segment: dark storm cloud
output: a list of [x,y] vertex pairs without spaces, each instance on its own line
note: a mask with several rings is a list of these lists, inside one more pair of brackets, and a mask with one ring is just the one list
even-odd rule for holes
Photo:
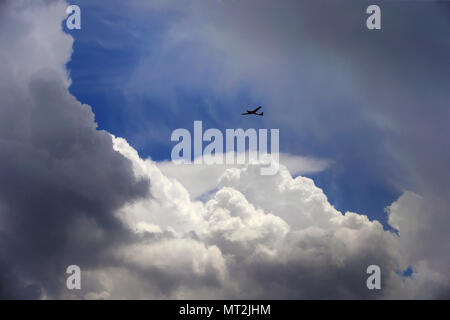
[[[0,124],[0,223],[1,298],[39,298],[41,293],[55,298],[64,287],[63,276],[68,265],[75,264],[88,268],[101,262],[102,253],[119,240],[124,241],[130,236],[115,216],[115,211],[127,202],[147,195],[149,182],[145,180],[137,181],[132,170],[130,161],[113,149],[111,136],[106,132],[97,130],[93,114],[89,106],[80,104],[68,91],[64,81],[58,72],[48,68],[41,69],[27,77],[28,70],[19,68],[18,73],[14,74],[14,56],[8,56],[6,62],[11,64],[2,68],[0,90],[1,117]],[[1,54],[22,54],[7,49],[2,44]],[[10,38],[13,43],[26,35],[19,31],[16,38]],[[3,33],[6,26],[0,23]],[[18,24],[19,30],[27,28]],[[33,59],[31,51],[28,58]]]

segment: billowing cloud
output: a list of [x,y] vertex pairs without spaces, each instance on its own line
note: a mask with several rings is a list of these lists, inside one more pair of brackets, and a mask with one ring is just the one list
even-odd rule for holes
[[[225,171],[233,167],[242,167],[245,165],[217,164],[195,164],[195,159],[192,164],[177,164],[171,161],[162,161],[157,164],[163,174],[171,178],[175,178],[183,184],[189,191],[191,197],[196,198],[205,195],[214,190],[217,186],[220,178]],[[292,155],[287,153],[281,153],[277,156],[272,157],[272,162],[277,160],[281,163],[286,166],[291,173],[297,175],[318,173],[327,169],[332,165],[332,160]],[[248,152],[246,152],[246,159],[249,159]],[[225,160],[226,153],[221,157]],[[276,166],[273,167],[275,171]],[[216,156],[220,156],[218,153]]]
[[[307,298],[318,297],[339,298],[377,297],[381,296],[368,290],[365,283],[367,266],[374,264],[382,266],[386,283],[401,277],[396,272],[401,266],[397,257],[396,247],[397,235],[384,231],[380,223],[369,221],[366,216],[348,212],[344,215],[331,206],[321,189],[317,188],[311,179],[302,177],[292,178],[284,165],[275,176],[260,176],[258,164],[239,168],[231,168],[225,171],[218,184],[218,189],[207,202],[192,201],[184,187],[175,180],[163,176],[156,163],[149,159],[143,160],[122,138],[115,138],[115,148],[132,160],[136,177],[147,176],[152,182],[152,197],[127,205],[120,210],[120,215],[126,225],[140,235],[146,235],[153,241],[142,247],[138,260],[122,257],[122,262],[140,268],[147,263],[147,270],[160,268],[170,273],[170,268],[166,264],[168,259],[176,266],[183,265],[189,269],[193,261],[187,261],[184,254],[163,256],[152,250],[154,243],[164,243],[168,252],[176,252],[180,241],[173,242],[172,237],[182,237],[185,246],[202,244],[202,250],[213,250],[214,265],[222,267],[215,270],[216,283],[214,287],[210,282],[201,289],[191,293],[193,297],[274,298]],[[163,297],[183,297],[185,279],[180,279],[177,285]],[[197,260],[198,268],[207,275],[210,254],[204,253],[204,258]],[[129,288],[130,297],[135,297],[133,289]],[[134,253],[135,248],[131,246],[129,250]],[[197,256],[192,253],[191,260]]]
[[[162,164],[141,157],[126,140],[97,129],[90,106],[80,104],[68,91],[70,80],[64,66],[70,57],[73,40],[60,29],[66,6],[62,1],[24,1],[5,2],[0,24],[1,40],[0,57],[9,63],[1,65],[0,84],[0,180],[0,294],[2,298],[76,298],[97,299],[120,298],[445,298],[449,295],[448,253],[448,200],[441,196],[445,191],[433,195],[430,178],[419,188],[420,194],[407,191],[387,209],[390,221],[400,234],[384,230],[379,222],[369,220],[364,214],[337,211],[311,178],[293,177],[286,166],[282,165],[276,175],[260,176],[260,164],[222,168],[214,177],[201,176],[210,181],[200,188],[210,193],[201,201],[192,196],[188,187],[195,184],[195,175],[186,175],[181,182],[176,179],[176,167],[167,177]],[[65,268],[71,264],[80,265],[82,272],[82,291],[70,291],[65,288]],[[368,290],[366,268],[374,263],[382,269],[382,290]],[[413,276],[406,278],[401,276],[398,271],[413,267]],[[419,170],[418,178],[426,175],[426,171]],[[446,185],[441,179],[438,184],[445,190]]]
[[69,79],[64,65],[70,57],[72,46],[72,38],[61,31],[61,22],[64,18],[66,6],[63,2],[25,1],[7,1],[4,5],[0,28],[0,56],[6,63],[2,63],[0,75],[0,181],[0,238],[0,256],[2,297],[11,298],[57,297],[62,289],[60,282],[66,267],[78,260],[84,265],[96,265],[101,262],[96,260],[102,252],[117,241],[125,241],[127,233],[113,212],[127,202],[147,194],[149,181],[135,180],[129,160],[113,150],[112,137],[106,132],[98,131],[90,107],[79,103],[68,91]]

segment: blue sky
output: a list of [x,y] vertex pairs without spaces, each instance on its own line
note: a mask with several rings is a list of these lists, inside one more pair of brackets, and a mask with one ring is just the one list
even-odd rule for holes
[[[119,7],[97,5],[79,1],[82,11],[82,30],[68,31],[75,39],[73,56],[68,66],[72,80],[70,92],[82,102],[92,106],[99,128],[125,138],[137,149],[141,156],[149,156],[155,160],[169,159],[173,144],[170,140],[170,132],[178,127],[191,129],[195,120],[203,120],[204,127],[229,128],[280,128],[280,148],[282,152],[333,159],[334,163],[328,170],[311,176],[319,187],[323,188],[331,203],[339,210],[365,213],[372,219],[377,219],[387,228],[387,217],[383,209],[400,196],[400,190],[379,174],[383,135],[375,128],[365,123],[353,122],[351,127],[326,132],[326,123],[343,120],[343,125],[348,125],[345,120],[345,106],[340,107],[337,112],[331,111],[339,104],[352,103],[348,97],[355,88],[348,88],[345,97],[340,96],[340,92],[330,92],[324,100],[312,95],[313,103],[323,103],[326,107],[317,108],[318,112],[308,112],[298,127],[290,125],[286,126],[278,119],[271,119],[275,113],[290,111],[267,100],[252,88],[258,84],[242,82],[224,93],[207,84],[216,77],[216,70],[221,68],[219,60],[204,59],[204,64],[184,68],[183,59],[184,51],[190,56],[196,53],[194,43],[186,41],[174,49],[168,50],[164,48],[164,37],[171,24],[181,19],[180,15],[172,11],[149,13],[144,18],[124,15]],[[143,62],[147,69],[144,73],[150,76],[154,72],[162,76],[149,80],[142,89],[129,90],[137,73],[136,69],[142,68]],[[239,118],[239,112],[250,106],[264,105],[265,119]],[[300,127],[306,121],[324,123],[325,130],[321,136]],[[192,85],[189,77],[190,71],[207,80]],[[166,89],[153,94],[152,86],[164,87],[167,82]],[[326,65],[320,72],[327,74]],[[374,147],[367,153],[367,145]],[[186,64],[191,63],[187,57]],[[211,60],[219,65],[211,64]]]

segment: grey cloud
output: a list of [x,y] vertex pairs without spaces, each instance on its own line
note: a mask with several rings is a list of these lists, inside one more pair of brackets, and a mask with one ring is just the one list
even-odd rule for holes
[[[34,28],[31,21],[29,26],[20,25],[8,46],[1,45],[0,56],[7,55],[8,65],[2,68],[0,84],[1,121],[0,138],[0,204],[1,264],[6,270],[2,274],[2,298],[21,298],[58,297],[63,288],[65,269],[69,264],[77,264],[86,268],[103,263],[99,257],[118,241],[126,241],[131,236],[115,216],[115,211],[127,202],[147,195],[149,181],[145,180],[136,180],[129,161],[113,149],[112,138],[107,132],[97,130],[93,114],[89,106],[80,104],[67,90],[66,79],[61,77],[63,65],[54,64],[54,68],[44,66],[33,74],[16,56],[32,60],[34,56],[40,56],[39,49],[34,55],[33,48],[25,48],[28,52],[14,52],[15,44],[25,37],[26,31],[31,39],[40,31]],[[58,17],[64,17],[64,4],[60,2],[51,5],[47,13],[44,7],[34,12],[38,23],[54,20],[55,25],[42,26],[41,36],[47,31],[51,34],[53,30],[45,30],[46,26],[58,28]],[[1,22],[2,36],[8,37],[6,26],[14,26],[14,18],[19,24],[20,14],[9,13],[9,19],[4,26]],[[53,40],[62,46],[62,52],[71,52],[65,49],[65,37],[61,31],[61,36]],[[38,67],[41,60],[31,62]],[[12,3],[9,10],[18,10]],[[22,14],[27,14],[25,5]]]

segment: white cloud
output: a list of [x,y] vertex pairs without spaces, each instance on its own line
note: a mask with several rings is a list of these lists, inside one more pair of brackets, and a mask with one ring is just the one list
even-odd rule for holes
[[[348,285],[346,297],[370,297],[369,290],[360,288],[365,286],[365,268],[373,263],[385,266],[386,278],[399,277],[395,272],[399,266],[395,251],[397,238],[394,234],[384,231],[380,223],[369,221],[365,216],[354,213],[342,214],[330,205],[321,189],[316,187],[311,179],[302,177],[292,178],[285,167],[281,166],[279,173],[273,176],[260,176],[258,164],[227,169],[220,179],[220,187],[206,203],[190,200],[188,193],[181,184],[162,175],[155,162],[139,158],[134,150],[122,138],[115,138],[115,148],[133,161],[136,174],[149,177],[152,184],[152,197],[126,206],[121,211],[122,219],[133,229],[142,222],[155,223],[174,236],[183,238],[187,246],[195,239],[195,243],[203,243],[206,248],[216,248],[216,258],[222,261],[223,274],[230,274],[230,288],[226,281],[218,288],[208,291],[209,295],[217,296],[225,290],[230,297],[308,297],[308,293],[295,290],[302,285],[312,289],[313,283],[342,274],[342,281],[335,279],[338,288]],[[181,254],[156,257],[163,264],[188,265]],[[342,293],[319,284],[310,296],[318,296],[326,290],[329,297],[337,297]],[[284,285],[269,282],[265,284],[259,277],[269,277],[273,267],[280,271],[279,279]],[[166,243],[167,252],[171,251],[171,240],[158,239]],[[133,259],[124,258],[122,263],[132,263]],[[147,245],[138,244],[143,253]],[[176,296],[178,291],[174,290],[169,296]],[[297,278],[295,269],[303,274]],[[135,263],[142,268],[143,260]],[[151,265],[154,263],[150,257],[147,262]],[[145,253],[138,256],[146,257]]]
[[[220,178],[225,171],[230,168],[236,168],[243,167],[243,165],[221,165],[217,164],[213,165],[197,164],[176,164],[171,161],[163,161],[156,164],[164,175],[171,178],[175,178],[187,188],[194,199],[207,194],[217,188]],[[285,153],[279,153],[279,162],[286,166],[291,173],[295,175],[310,174],[317,173],[326,170],[332,164],[332,160],[301,156]],[[246,156],[248,160],[248,152]]]
[[[311,179],[303,177],[292,177],[286,167],[282,165],[279,173],[273,176],[261,176],[258,164],[225,169],[219,179],[218,189],[211,193],[209,200],[205,202],[191,200],[188,191],[174,179],[167,178],[161,172],[158,164],[149,159],[143,160],[122,138],[115,138],[115,148],[132,160],[137,175],[150,177],[152,184],[152,197],[126,206],[121,210],[122,219],[133,229],[142,224],[155,223],[161,227],[151,226],[148,234],[167,234],[151,241],[162,241],[168,252],[172,250],[171,237],[177,237],[176,243],[203,247],[200,251],[214,249],[215,265],[221,265],[215,272],[218,279],[228,279],[224,281],[217,281],[215,286],[201,286],[191,291],[184,286],[175,286],[172,291],[165,293],[164,297],[223,297],[248,298],[262,297],[269,298],[309,298],[313,297],[344,298],[427,298],[445,296],[448,285],[448,279],[444,270],[440,270],[430,264],[433,260],[425,261],[424,251],[420,251],[418,258],[413,256],[417,244],[420,226],[414,212],[421,212],[423,197],[407,192],[389,208],[390,220],[400,231],[400,237],[389,231],[385,231],[379,222],[369,220],[365,215],[349,212],[343,214],[330,205],[323,191],[315,186]],[[158,262],[152,262],[151,256],[143,261],[134,261],[130,258],[122,258],[122,263],[134,263],[142,268],[147,260],[149,266],[160,263],[170,275],[168,264],[192,266],[174,245],[174,250],[178,254],[156,255]],[[365,287],[366,269],[369,264],[380,264],[383,277],[383,292],[371,292]],[[403,278],[397,273],[412,265],[415,271],[411,278]],[[152,243],[138,245],[142,253],[137,256],[147,257],[143,252],[153,252]],[[205,271],[210,261],[199,259],[207,266],[197,267]],[[432,244],[426,243],[423,249]],[[129,288],[123,292],[133,291]]]

